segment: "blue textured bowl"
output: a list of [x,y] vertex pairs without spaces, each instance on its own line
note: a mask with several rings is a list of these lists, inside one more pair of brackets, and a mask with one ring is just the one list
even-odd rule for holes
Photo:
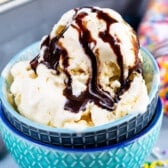
[[144,128],[145,128],[150,121],[154,113],[157,102],[158,97],[159,77],[159,72],[158,67],[152,55],[148,52],[142,48],[141,51],[144,61],[143,66],[143,70],[146,83],[148,87],[149,93],[149,97],[150,101],[148,106],[147,111],[142,114],[131,114],[124,117],[115,121],[99,126],[92,127],[81,131],[80,133],[74,130],[66,129],[54,128],[36,123],[20,115],[11,105],[8,100],[7,93],[10,86],[11,81],[9,73],[12,65],[21,60],[30,60],[34,57],[39,53],[39,43],[35,43],[22,51],[14,57],[10,61],[3,71],[1,75],[0,96],[2,103],[4,113],[11,124],[20,131],[26,135],[32,137],[37,140],[47,143],[59,146],[64,146],[72,148],[85,148],[105,146],[118,143],[131,137],[135,135],[140,132]]
[[51,168],[55,167],[60,168],[118,168],[139,168],[146,158],[150,153],[158,137],[162,121],[163,114],[162,109],[162,105],[160,99],[159,99],[154,117],[153,118],[147,127],[134,137],[124,142],[106,147],[103,147],[91,149],[73,149],[55,146],[50,145],[39,142],[31,138],[26,136],[13,127],[8,121],[4,115],[3,111],[0,112],[0,123],[1,133],[4,141],[13,158],[14,158],[20,167],[27,168]]

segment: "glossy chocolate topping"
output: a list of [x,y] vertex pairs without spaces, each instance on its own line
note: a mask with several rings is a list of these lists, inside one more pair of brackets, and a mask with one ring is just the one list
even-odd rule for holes
[[[121,86],[116,92],[113,98],[108,92],[103,90],[99,84],[97,79],[98,73],[98,65],[96,55],[90,47],[90,43],[96,44],[96,40],[92,37],[91,33],[84,24],[83,19],[89,14],[85,12],[79,10],[83,9],[81,8],[75,9],[75,13],[73,19],[74,25],[73,23],[65,27],[63,31],[59,35],[52,39],[48,35],[41,45],[44,50],[43,54],[35,57],[30,63],[32,68],[36,71],[37,65],[41,63],[45,64],[48,68],[54,69],[58,74],[60,73],[58,68],[60,59],[61,57],[63,61],[64,72],[67,78],[65,82],[66,87],[63,91],[64,96],[66,96],[67,100],[66,105],[65,103],[64,109],[73,112],[78,112],[85,109],[88,102],[93,102],[97,105],[110,111],[115,110],[115,105],[120,99],[120,97],[130,86],[131,81],[130,76],[133,70],[134,71],[140,72],[141,66],[140,62],[138,58],[138,52],[139,46],[135,46],[135,50],[136,58],[135,66],[130,68],[128,78],[124,79],[124,72],[123,57],[120,50],[120,46],[117,41],[118,39],[110,34],[110,29],[109,31],[111,25],[117,22],[116,20],[103,11],[96,8],[91,8],[87,7],[92,11],[90,12],[96,13],[97,18],[103,20],[106,24],[106,30],[102,32],[99,32],[99,36],[104,42],[109,44],[109,45],[116,55],[118,64],[120,68],[120,80]],[[70,74],[67,69],[69,65],[69,56],[66,48],[62,46],[59,40],[61,38],[68,28],[68,26],[72,26],[75,30],[76,29],[79,35],[79,41],[86,55],[89,59],[91,63],[91,73],[89,78],[87,82],[87,89],[78,96],[73,95],[72,88],[72,79]],[[39,57],[43,57],[43,60],[39,62]]]

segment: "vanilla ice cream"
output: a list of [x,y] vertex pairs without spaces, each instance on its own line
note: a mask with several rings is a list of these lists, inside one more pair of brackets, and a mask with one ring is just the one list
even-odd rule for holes
[[23,61],[15,64],[11,70],[13,81],[10,90],[13,96],[14,102],[19,113],[32,120],[39,123],[55,127],[64,127],[68,128],[81,129],[92,126],[96,126],[113,121],[131,113],[142,113],[146,110],[149,100],[146,86],[142,74],[142,61],[138,40],[134,31],[122,18],[118,13],[111,9],[94,7],[87,7],[83,8],[76,8],[65,13],[54,27],[50,34],[42,39],[40,53],[33,60]]

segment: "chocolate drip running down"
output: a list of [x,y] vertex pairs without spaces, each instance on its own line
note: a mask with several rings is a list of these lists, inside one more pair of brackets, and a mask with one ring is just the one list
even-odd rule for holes
[[[68,26],[56,37],[51,40],[49,35],[41,44],[41,48],[45,48],[42,56],[43,60],[40,63],[39,61],[40,54],[33,59],[30,63],[32,68],[36,71],[38,64],[43,63],[49,68],[56,70],[57,74],[60,74],[58,69],[60,58],[62,58],[63,62],[63,70],[66,75],[67,79],[65,82],[66,87],[63,92],[64,96],[66,96],[67,100],[66,105],[65,103],[64,109],[73,112],[78,112],[81,110],[85,110],[85,107],[88,102],[93,102],[97,105],[110,111],[115,110],[115,104],[121,98],[119,98],[124,92],[124,91],[128,89],[130,85],[129,77],[126,79],[124,79],[123,64],[123,57],[121,53],[119,44],[116,43],[116,39],[110,34],[110,25],[117,22],[117,21],[106,13],[96,8],[88,8],[93,12],[97,14],[97,18],[103,20],[106,24],[106,30],[103,32],[99,32],[99,37],[106,43],[108,43],[116,55],[118,64],[121,70],[120,79],[121,86],[119,90],[117,90],[115,97],[111,97],[109,93],[103,90],[98,83],[98,78],[97,80],[98,72],[98,65],[95,54],[90,47],[90,43],[96,44],[96,42],[87,28],[83,22],[83,20],[88,14],[84,12],[80,12],[80,8],[75,9],[75,13],[73,19],[76,23],[68,25],[71,26],[78,31],[79,37],[79,41],[85,53],[89,59],[91,63],[91,73],[87,83],[87,89],[78,96],[74,96],[72,90],[72,80],[71,75],[68,71],[69,61],[69,57],[68,53],[64,47],[63,47],[59,41],[59,39],[63,37],[63,33],[64,34],[68,28]],[[130,69],[130,73],[131,71],[134,69]]]

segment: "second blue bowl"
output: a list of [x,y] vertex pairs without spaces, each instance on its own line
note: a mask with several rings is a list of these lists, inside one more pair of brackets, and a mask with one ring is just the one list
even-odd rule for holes
[[163,113],[162,112],[162,107],[160,99],[159,99],[154,117],[148,126],[142,131],[137,135],[126,141],[120,143],[116,145],[111,145],[107,147],[102,147],[91,149],[73,149],[55,146],[39,142],[31,138],[26,136],[13,127],[8,121],[2,111],[0,111],[0,123],[1,133],[4,141],[6,145],[12,156],[16,161],[21,168],[51,168],[55,167],[60,168],[139,168],[143,163],[146,158],[150,153],[158,137],[160,128],[161,126]]

